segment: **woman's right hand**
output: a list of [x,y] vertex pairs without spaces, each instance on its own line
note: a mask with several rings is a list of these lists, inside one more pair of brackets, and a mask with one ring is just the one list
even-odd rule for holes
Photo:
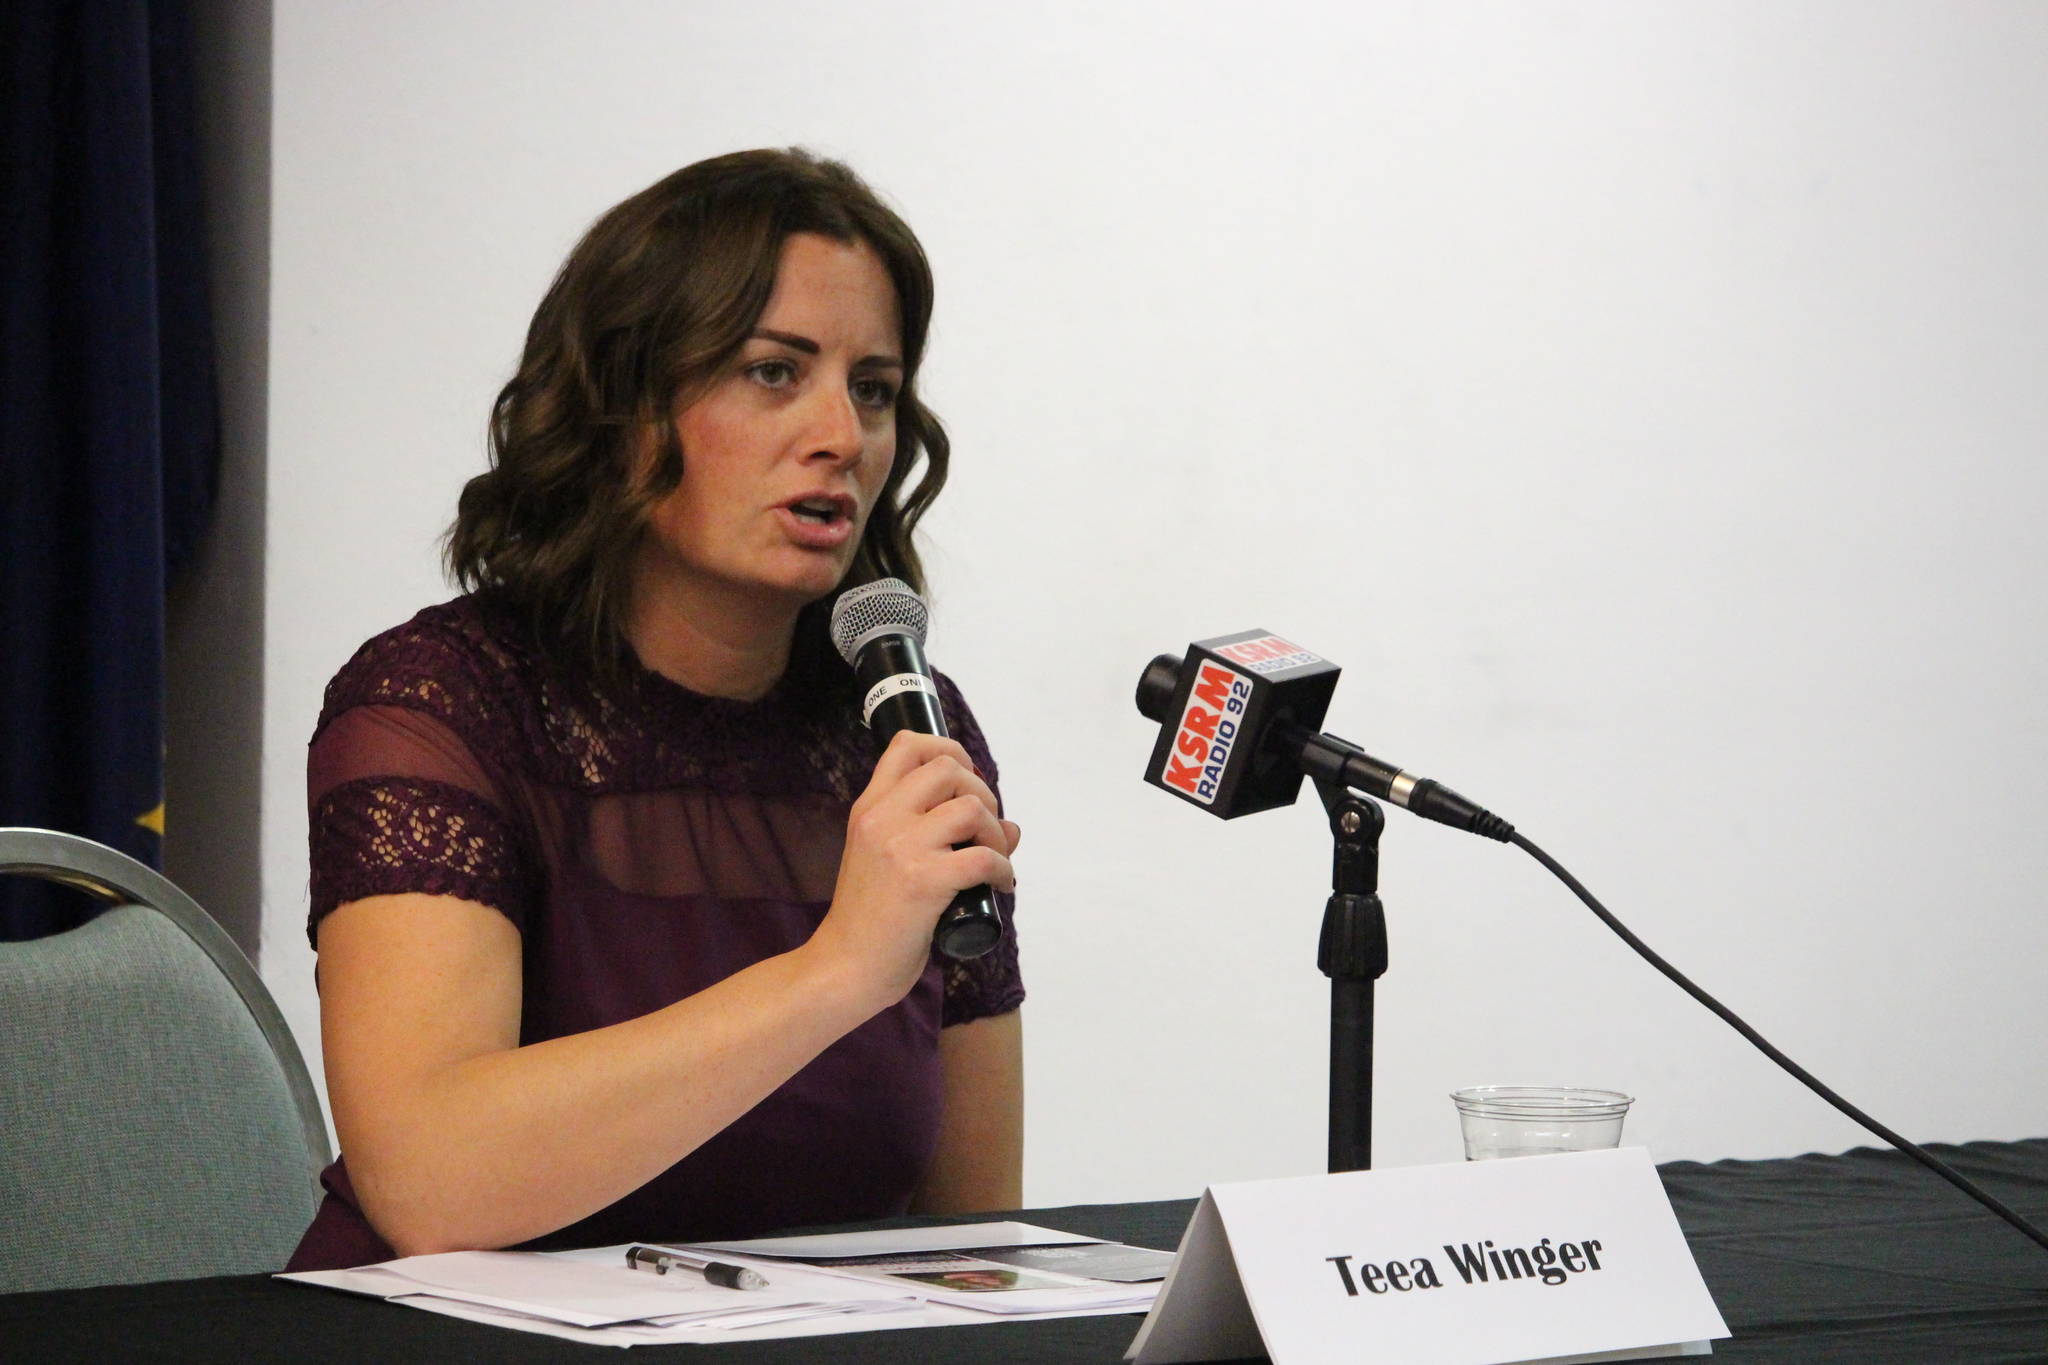
[[871,991],[877,1012],[903,998],[928,963],[937,917],[960,891],[985,883],[1005,892],[1015,888],[1010,856],[1020,838],[1017,825],[999,818],[997,800],[962,747],[951,739],[902,731],[884,749],[868,785],[852,806],[832,907],[809,944],[855,972],[860,986]]

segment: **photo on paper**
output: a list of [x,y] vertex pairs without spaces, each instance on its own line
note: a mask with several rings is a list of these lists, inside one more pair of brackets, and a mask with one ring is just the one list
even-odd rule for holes
[[1065,1277],[1036,1274],[959,1253],[942,1251],[935,1252],[844,1258],[837,1258],[828,1263],[835,1270],[857,1269],[864,1274],[885,1276],[951,1292],[970,1293],[995,1293],[1021,1290],[1070,1289],[1076,1281]]
[[974,1254],[990,1261],[1026,1269],[1043,1270],[1101,1280],[1131,1283],[1162,1280],[1172,1267],[1174,1254],[1115,1243],[1086,1243],[1073,1245],[1029,1246],[978,1249]]
[[923,1284],[953,1292],[984,1293],[1042,1289],[1062,1289],[1072,1287],[1070,1281],[1057,1280],[1027,1272],[990,1265],[986,1267],[960,1269],[947,1271],[897,1272],[893,1277]]

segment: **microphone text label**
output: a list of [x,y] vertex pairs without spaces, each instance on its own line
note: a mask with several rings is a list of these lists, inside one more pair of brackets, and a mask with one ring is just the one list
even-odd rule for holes
[[1216,653],[1261,675],[1265,675],[1324,662],[1321,657],[1280,637],[1270,635],[1216,647]]
[[1254,689],[1250,679],[1222,666],[1203,659],[1162,775],[1165,784],[1203,805],[1214,803],[1240,731],[1241,721]]

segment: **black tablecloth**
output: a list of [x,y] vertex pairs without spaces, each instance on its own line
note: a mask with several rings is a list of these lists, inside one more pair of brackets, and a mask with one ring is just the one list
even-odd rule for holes
[[[1845,1155],[1664,1165],[1660,1170],[1704,1276],[1735,1336],[1715,1346],[1718,1361],[1810,1365],[2041,1365],[2048,1360],[2048,1253],[1897,1152],[1860,1149]],[[558,1361],[599,1359],[608,1349],[482,1326],[378,1301],[255,1276],[0,1296],[0,1360],[208,1362],[418,1360]],[[623,1358],[632,1363],[658,1357],[752,1365],[916,1360],[921,1365],[1037,1365],[1119,1361],[1140,1322],[1136,1315],[873,1333],[716,1346],[635,1347]],[[2048,1223],[2048,1139],[1933,1149],[2037,1224]],[[1194,1205],[1186,1201],[1031,1210],[1017,1215],[1031,1222],[1146,1245],[1173,1248]]]

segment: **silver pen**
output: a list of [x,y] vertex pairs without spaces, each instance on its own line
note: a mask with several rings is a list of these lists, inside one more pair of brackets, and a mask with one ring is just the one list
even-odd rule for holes
[[684,1252],[634,1245],[627,1250],[626,1259],[629,1268],[665,1274],[671,1269],[681,1269],[700,1276],[708,1283],[728,1288],[753,1290],[768,1288],[768,1280],[750,1268],[697,1256]]

